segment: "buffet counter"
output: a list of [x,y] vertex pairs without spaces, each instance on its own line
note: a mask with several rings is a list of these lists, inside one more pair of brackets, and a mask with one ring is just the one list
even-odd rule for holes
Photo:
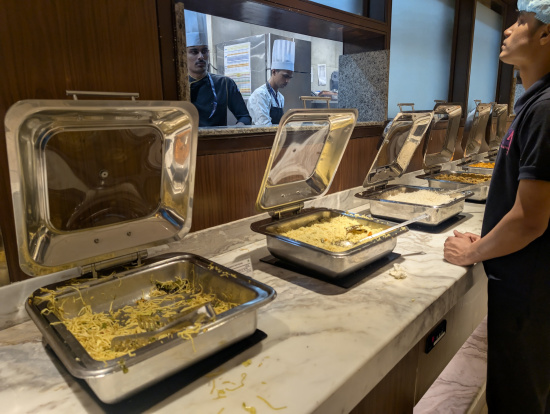
[[[255,341],[239,344],[242,348],[201,365],[197,379],[189,371],[177,374],[114,406],[101,403],[85,383],[71,376],[51,351],[43,346],[40,335],[33,322],[27,321],[0,331],[0,402],[4,413],[150,412],[159,413],[185,412],[206,414],[237,413],[334,413],[360,412],[361,403],[407,356],[413,355],[413,362],[405,371],[412,375],[412,384],[432,383],[439,372],[417,376],[429,367],[445,362],[431,362],[423,351],[425,338],[442,319],[460,307],[462,316],[449,319],[447,334],[433,350],[431,356],[447,342],[456,341],[458,348],[484,317],[486,280],[481,264],[466,268],[449,264],[443,260],[443,242],[455,230],[479,233],[485,204],[467,202],[465,208],[452,224],[438,232],[412,230],[399,236],[395,250],[400,256],[350,287],[344,288],[261,261],[269,255],[264,236],[250,231],[250,224],[266,214],[189,234],[180,244],[159,247],[157,252],[182,251],[200,254],[228,267],[239,266],[239,270],[274,288],[277,293],[276,299],[258,311],[258,329]],[[357,188],[324,197],[305,206],[321,206],[368,214],[368,203],[353,196],[362,189]],[[402,177],[401,182],[427,185],[410,174]],[[400,265],[406,277],[392,276],[395,263]],[[399,397],[397,389],[390,389],[385,398],[395,399]],[[460,321],[460,327],[453,327],[451,321]]]

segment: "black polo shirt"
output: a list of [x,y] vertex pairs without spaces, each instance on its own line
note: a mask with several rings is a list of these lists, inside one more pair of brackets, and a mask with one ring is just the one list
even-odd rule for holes
[[252,121],[243,98],[235,82],[229,77],[214,74],[210,74],[215,88],[217,100],[217,106],[215,111],[212,115],[214,97],[209,78],[206,76],[200,80],[195,82],[193,78],[189,77],[191,98],[191,102],[195,105],[199,113],[199,127],[212,126],[227,126],[227,108],[231,111],[237,120],[237,122],[241,122],[247,125],[251,125]]
[[[534,84],[519,98],[515,106],[516,117],[502,141],[498,154],[488,195],[482,229],[482,236],[490,232],[511,209],[514,205],[520,179],[550,181],[550,72]],[[550,285],[550,226],[544,234],[519,251],[509,255],[485,261],[484,266],[488,276],[514,283],[520,292],[529,293],[534,287],[535,280],[538,287],[541,283]]]

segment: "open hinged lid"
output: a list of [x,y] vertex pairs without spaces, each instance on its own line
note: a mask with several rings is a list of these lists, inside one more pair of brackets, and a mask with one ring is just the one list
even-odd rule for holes
[[256,203],[257,211],[269,211],[277,215],[284,211],[301,210],[305,201],[322,196],[328,191],[357,120],[357,109],[294,109],[285,113],[280,122],[273,145]]
[[428,135],[424,143],[424,147],[423,168],[425,172],[428,172],[441,169],[441,165],[452,160],[457,141],[462,112],[461,104],[441,102],[437,101],[434,107],[434,119]]
[[6,137],[20,267],[25,273],[35,276],[74,268],[83,273],[145,257],[147,248],[183,238],[190,230],[195,168],[198,117],[196,108],[188,102],[97,100],[27,100],[16,103],[8,110],[5,120]]
[[489,148],[489,152],[496,152],[498,149],[505,134],[507,130],[508,106],[507,104],[494,104],[492,110],[487,126],[487,133],[486,131],[487,143]]
[[478,100],[475,100],[476,108],[469,112],[465,123],[463,137],[464,162],[468,162],[474,155],[478,154],[479,151],[485,138],[487,124],[491,115],[491,111],[494,103],[482,103]]
[[[363,183],[363,187],[374,189],[385,185],[389,181],[399,177],[405,172],[417,148],[422,141],[431,124],[434,115],[432,110],[420,111],[402,111],[401,109],[383,134],[383,142],[371,167]],[[414,104],[398,104],[400,107],[405,106],[412,106],[414,109]]]

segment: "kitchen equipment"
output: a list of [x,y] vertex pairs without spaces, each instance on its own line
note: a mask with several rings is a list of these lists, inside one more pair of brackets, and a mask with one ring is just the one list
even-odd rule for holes
[[396,244],[396,236],[407,229],[399,229],[378,239],[342,252],[335,252],[284,237],[280,233],[293,229],[301,228],[318,221],[343,216],[350,217],[364,224],[375,223],[385,228],[391,227],[391,224],[380,220],[326,208],[303,209],[305,201],[319,198],[328,191],[355,125],[357,117],[357,109],[297,109],[287,112],[281,119],[256,203],[257,211],[270,212],[271,218],[251,224],[251,230],[266,235],[267,248],[274,257],[300,267],[312,270],[331,278],[340,278],[392,252]]
[[[84,379],[99,398],[106,403],[116,402],[254,333],[257,325],[256,310],[275,298],[275,291],[270,287],[199,256],[188,253],[175,253],[152,257],[152,247],[181,240],[188,232],[191,224],[197,138],[198,114],[189,102],[98,100],[29,100],[16,103],[7,112],[5,122],[7,147],[20,267],[29,276],[63,274],[64,279],[72,278],[70,288],[53,293],[58,286],[54,285],[35,291],[26,304],[27,311],[48,344],[73,376]],[[230,301],[232,307],[204,326],[192,342],[176,336],[151,343],[130,354],[104,361],[93,359],[71,332],[59,321],[62,316],[55,304],[58,300],[63,308],[63,318],[73,318],[87,310],[95,314],[118,311],[126,306],[135,306],[137,301],[149,300],[156,283],[172,283],[187,282],[194,292],[206,292],[215,300]]]
[[[392,200],[387,198],[401,193],[416,193],[422,190],[435,191],[428,188],[408,185],[389,184],[395,179],[400,177],[406,170],[418,146],[424,141],[424,163],[438,163],[452,156],[456,142],[461,113],[460,105],[439,102],[435,106],[433,111],[403,111],[402,106],[410,106],[414,108],[413,104],[400,104],[400,111],[384,134],[382,145],[363,183],[366,190],[355,196],[366,199],[370,202],[370,212],[373,216],[386,218],[394,220],[408,220],[419,215],[428,214],[418,223],[423,225],[435,226],[463,211],[466,194],[440,205],[428,205]],[[433,147],[432,140],[436,141],[434,146],[440,150],[435,153],[427,151]],[[423,139],[427,134],[428,140]]]
[[[269,33],[260,35],[251,36],[227,41],[215,45],[218,74],[228,76],[235,80],[246,102],[253,91],[267,82],[271,75],[272,50],[274,41],[279,39],[295,41],[295,58],[293,76],[290,86],[279,90],[284,97],[284,109],[302,108],[303,104],[299,96],[309,96],[311,92],[311,42],[304,40]],[[228,110],[228,125],[235,124],[230,120],[235,118]],[[249,71],[244,71],[242,63],[249,61]],[[237,65],[231,65],[236,57],[240,59]],[[234,53],[238,49],[238,55]]]
[[[488,121],[486,131],[486,138],[488,146],[487,159],[494,162],[502,140],[507,130],[508,106],[507,104],[498,104],[494,103]],[[460,165],[462,169],[469,172],[485,174],[492,174],[493,167],[478,167],[474,165],[479,162],[479,160]]]
[[360,244],[367,240],[376,238],[400,228],[427,218],[430,216],[425,213],[421,215],[414,218],[398,224],[379,232],[366,237],[356,242],[351,242],[347,240],[341,240],[334,243],[341,246],[351,246]]
[[[466,172],[447,170],[442,170],[442,165],[447,162],[451,161],[453,155],[452,151],[443,150],[438,156],[431,158],[425,158],[423,167],[424,173],[416,178],[427,179],[429,187],[453,190],[459,190],[468,187],[471,194],[466,197],[467,200],[481,201],[486,200],[488,192],[490,180],[480,183],[475,187],[471,187],[472,183],[464,183],[447,179],[441,179],[437,177],[445,173],[449,178],[458,177],[467,177]],[[485,132],[492,105],[491,103],[487,104],[482,103],[476,99],[476,108],[469,113],[464,128],[464,157],[459,161],[458,166],[465,165],[473,162],[473,158],[477,155],[481,147],[482,141],[485,140]]]

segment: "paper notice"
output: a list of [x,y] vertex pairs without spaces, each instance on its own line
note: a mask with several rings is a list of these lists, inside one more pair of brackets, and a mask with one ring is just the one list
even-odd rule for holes
[[244,99],[247,99],[251,94],[251,77],[250,54],[250,42],[247,42],[228,46],[224,46],[224,74],[234,80]]
[[226,266],[228,267],[235,271],[243,274],[250,277],[253,277],[253,271],[254,271],[252,266],[251,259],[249,258],[238,262],[235,262]]
[[321,86],[325,86],[326,84],[326,64],[319,64],[318,67],[318,85]]

